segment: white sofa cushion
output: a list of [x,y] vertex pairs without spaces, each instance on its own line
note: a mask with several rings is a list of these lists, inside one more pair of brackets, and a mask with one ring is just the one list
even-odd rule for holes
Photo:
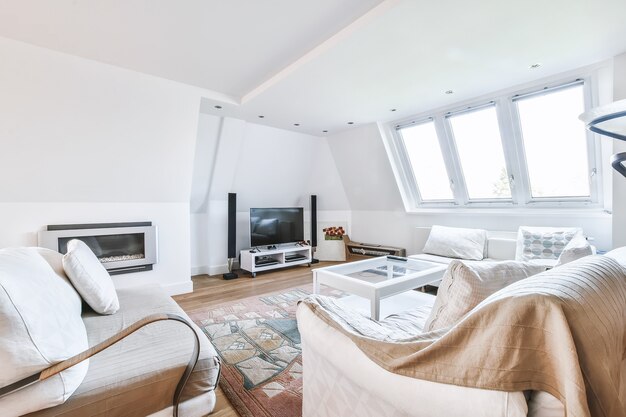
[[545,271],[545,266],[514,261],[480,262],[465,262],[456,260],[450,264],[444,275],[430,316],[425,325],[424,330],[429,331],[452,326],[477,305],[492,294],[512,283],[536,274]]
[[[409,258],[428,261],[438,263],[449,265],[452,261],[458,261],[458,259],[440,256],[435,255],[423,254],[418,254],[414,255],[410,255]],[[497,258],[485,258],[481,261],[488,262],[494,262],[501,261],[501,259]],[[478,261],[467,261],[470,262],[480,262]]]
[[[0,361],[2,368],[0,375],[0,386],[11,384],[81,352],[88,348],[87,334],[81,316],[81,299],[69,282],[58,276],[35,248],[0,249]],[[79,386],[87,372],[88,360],[57,375],[0,398],[0,408],[3,416],[17,416],[63,403]]]
[[429,254],[454,258],[472,260],[482,260],[485,256],[487,236],[486,230],[476,229],[457,228],[433,225],[428,238],[422,252]]
[[426,254],[418,254],[414,255],[410,255],[409,258],[428,261],[433,262],[445,264],[447,264],[446,265],[457,259],[442,256]]
[[101,314],[113,314],[119,310],[119,303],[117,294],[110,276],[96,256],[86,244],[78,239],[74,239],[67,243],[67,252],[63,257],[63,264],[65,272],[78,292],[91,308],[95,311]]
[[556,261],[560,256],[562,252],[569,242],[577,235],[582,233],[582,229],[578,228],[544,227],[519,226],[515,260],[519,261],[544,260],[544,259]]

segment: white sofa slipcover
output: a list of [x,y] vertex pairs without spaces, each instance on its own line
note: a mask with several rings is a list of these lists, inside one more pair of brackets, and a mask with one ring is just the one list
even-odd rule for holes
[[[188,327],[172,321],[161,321],[149,325],[92,357],[81,365],[70,368],[62,373],[82,371],[81,381],[72,395],[59,397],[57,388],[55,400],[42,405],[35,402],[36,396],[50,394],[50,389],[61,386],[61,377],[54,377],[0,397],[0,415],[10,417],[29,412],[28,417],[67,417],[105,415],[109,417],[136,416],[164,417],[173,414],[172,400],[174,391],[193,351],[193,336]],[[190,320],[174,300],[156,285],[129,288],[117,290],[121,309],[115,314],[101,316],[86,306],[81,314],[81,298],[66,278],[62,264],[62,255],[51,250],[39,248],[0,249],[0,287],[5,286],[8,278],[2,275],[12,270],[11,283],[27,289],[31,284],[37,286],[30,294],[23,301],[27,308],[38,309],[38,302],[48,310],[39,312],[41,325],[45,325],[56,309],[63,311],[68,309],[85,334],[85,346],[77,350],[82,351],[118,333],[140,319],[155,313],[174,315]],[[183,390],[179,410],[180,417],[202,417],[212,412],[216,399],[215,392],[220,370],[219,358],[210,342],[198,327],[190,324],[199,337],[199,358]],[[2,386],[19,379],[10,373],[4,360],[0,360]],[[4,252],[16,254],[26,253],[33,258],[16,267],[10,257],[2,256]],[[75,338],[59,331],[63,344],[69,346]],[[59,287],[69,296],[65,302],[56,296]],[[7,407],[11,403],[18,403],[28,407],[18,410]],[[4,359],[8,350],[0,342],[0,359]],[[3,313],[0,317],[0,331],[3,327],[1,321],[16,318]],[[38,370],[25,369],[18,377],[30,375]],[[56,363],[72,354],[52,357],[52,362]],[[32,293],[38,290],[45,295],[44,300]],[[3,299],[2,307],[9,306]],[[47,364],[38,368],[47,368]]]
[[[85,326],[81,319],[81,300],[69,282],[61,278],[35,248],[0,249],[0,388],[27,377],[81,352],[89,348]],[[88,360],[48,379],[0,398],[0,408],[3,416],[16,416],[61,404],[69,398],[83,381],[88,369]]]
[[304,370],[303,375],[303,417],[332,417],[345,416],[380,417],[526,417],[528,408],[524,395],[520,392],[512,393],[463,387],[420,380],[388,372],[373,362],[346,336],[329,326],[304,306],[296,311],[301,337]]

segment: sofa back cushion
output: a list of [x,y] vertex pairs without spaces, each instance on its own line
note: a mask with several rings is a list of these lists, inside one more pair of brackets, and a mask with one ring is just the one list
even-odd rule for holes
[[451,262],[443,277],[430,315],[425,324],[424,331],[429,331],[452,326],[476,306],[490,295],[515,282],[528,277],[545,271],[545,267],[537,264],[513,261],[497,261],[465,262],[456,260]]
[[[70,283],[55,273],[50,265],[38,252],[37,248],[15,248],[0,250],[0,360],[3,370],[0,374],[0,387],[11,384],[81,352],[88,348],[87,334],[81,316],[81,299]],[[88,365],[86,361],[55,376],[0,398],[0,407],[3,416],[17,416],[63,403],[78,387],[86,374]]]
[[494,237],[490,236],[488,231],[487,248],[487,253],[486,258],[493,260],[514,260],[515,258],[517,240],[516,239],[516,232],[505,232],[515,235],[515,237]]
[[486,251],[487,231],[480,229],[472,229],[448,227],[435,225],[430,229],[430,234],[423,249],[423,253],[453,258],[472,260],[483,260]]

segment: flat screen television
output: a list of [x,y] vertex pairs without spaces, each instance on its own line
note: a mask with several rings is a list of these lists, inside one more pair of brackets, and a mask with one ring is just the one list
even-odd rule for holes
[[296,242],[304,240],[304,234],[303,207],[294,207],[290,208],[250,208],[250,239],[252,247]]

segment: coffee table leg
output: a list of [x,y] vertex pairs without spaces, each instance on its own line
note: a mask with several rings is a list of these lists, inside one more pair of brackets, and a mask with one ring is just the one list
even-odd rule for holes
[[379,320],[380,312],[380,300],[378,296],[375,296],[371,298],[371,318],[377,321]]

